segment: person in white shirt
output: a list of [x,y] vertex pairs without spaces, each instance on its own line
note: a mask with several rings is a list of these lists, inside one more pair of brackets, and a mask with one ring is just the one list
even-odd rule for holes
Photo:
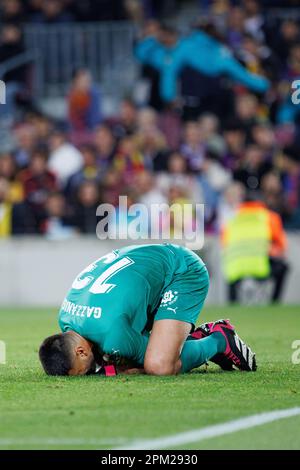
[[71,176],[81,169],[83,163],[83,159],[82,155],[78,149],[73,145],[67,141],[64,133],[60,131],[55,131],[50,138],[50,154],[48,162],[48,167],[57,177],[61,187],[64,187],[66,183],[70,176]]

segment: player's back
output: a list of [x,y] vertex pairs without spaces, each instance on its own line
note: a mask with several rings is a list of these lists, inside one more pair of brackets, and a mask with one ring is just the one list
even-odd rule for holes
[[92,341],[101,342],[110,328],[117,327],[119,318],[126,316],[132,326],[138,331],[142,331],[147,323],[148,317],[159,305],[163,291],[171,281],[175,273],[183,272],[186,268],[181,249],[173,245],[150,245],[132,246],[115,250],[99,259],[83,270],[75,280],[62,305],[60,312],[60,325],[63,331],[71,329]]

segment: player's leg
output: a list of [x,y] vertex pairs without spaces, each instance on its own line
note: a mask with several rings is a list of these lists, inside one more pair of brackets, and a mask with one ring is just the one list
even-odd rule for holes
[[202,364],[219,352],[223,352],[226,346],[225,341],[221,334],[211,335],[207,338],[196,341],[185,342],[202,309],[209,288],[209,277],[206,267],[200,258],[189,250],[182,248],[182,253],[184,257],[185,271],[175,277],[163,296],[161,304],[156,314],[151,336],[146,351],[144,366],[147,373],[158,375],[164,375],[175,374],[188,371]]
[[183,347],[182,352],[180,357],[181,367],[180,371],[183,373],[188,372],[194,368],[198,367],[207,362],[218,354],[225,352],[226,348],[226,341],[222,334],[218,332],[216,332],[205,338],[197,340],[191,341],[186,341]]
[[149,341],[145,357],[144,366],[146,373],[154,375],[174,375],[183,372],[187,372],[196,367],[200,366],[218,353],[224,352],[226,347],[226,342],[221,333],[215,333],[206,338],[200,340],[190,341],[186,341],[187,337],[190,333],[191,325],[186,322],[168,319],[155,321]]
[[145,355],[144,368],[146,373],[154,375],[172,375],[180,373],[181,367],[180,355],[184,343],[191,330],[191,324],[180,321],[168,319],[155,321]]

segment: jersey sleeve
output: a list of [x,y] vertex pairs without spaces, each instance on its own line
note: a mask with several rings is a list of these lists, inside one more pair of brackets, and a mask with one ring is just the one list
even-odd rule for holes
[[103,347],[104,353],[113,356],[118,356],[133,360],[140,365],[143,365],[146,350],[148,342],[148,338],[140,333],[133,329],[126,317],[122,317],[117,323],[117,324],[106,336]]
[[257,74],[251,73],[236,60],[231,54],[224,50],[218,62],[219,72],[226,74],[236,81],[244,85],[251,90],[264,93],[270,88],[270,82],[266,78],[262,76]]

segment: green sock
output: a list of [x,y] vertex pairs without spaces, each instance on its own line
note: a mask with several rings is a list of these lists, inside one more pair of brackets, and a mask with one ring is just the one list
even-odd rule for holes
[[219,353],[224,352],[226,347],[226,341],[222,334],[218,332],[216,332],[205,338],[197,340],[189,340],[185,342],[181,355],[182,367],[181,372],[188,372],[194,368],[199,366],[206,362],[216,354]]

